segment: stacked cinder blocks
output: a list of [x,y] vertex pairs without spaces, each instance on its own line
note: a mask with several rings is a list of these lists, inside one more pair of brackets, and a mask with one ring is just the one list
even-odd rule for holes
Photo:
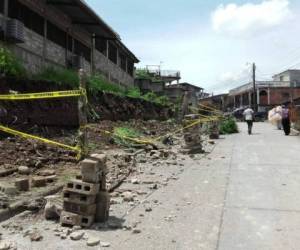
[[106,189],[106,176],[107,172],[106,161],[106,156],[101,154],[95,154],[80,163],[81,169],[81,175],[77,177],[77,179],[68,182],[63,191],[63,196],[64,200],[63,207],[63,211],[61,215],[61,224],[72,226],[77,225],[85,227],[90,227],[95,222],[104,222],[108,219],[110,199],[108,191]]
[[202,151],[201,129],[200,123],[198,123],[193,126],[188,126],[194,122],[197,122],[200,118],[200,116],[196,114],[192,114],[190,115],[186,115],[184,121],[183,120],[184,134],[184,138],[186,146],[186,148],[190,151],[188,152],[192,154],[195,153],[201,153]]

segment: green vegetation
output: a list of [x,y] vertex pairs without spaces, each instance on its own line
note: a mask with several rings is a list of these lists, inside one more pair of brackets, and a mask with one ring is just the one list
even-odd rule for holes
[[119,86],[110,82],[103,76],[99,74],[95,74],[95,75],[89,77],[87,83],[89,90],[91,93],[95,93],[99,91],[102,91],[116,94],[123,95],[124,95],[124,90]]
[[157,95],[153,92],[149,92],[141,97],[143,98],[143,99],[147,101],[152,102],[165,106],[170,106],[171,104],[171,103],[168,97],[164,96],[159,96]]
[[153,84],[154,83],[157,82],[161,82],[161,77],[158,75],[154,73],[150,73],[145,69],[136,69],[135,74],[136,78],[140,79],[151,80]]
[[126,91],[126,96],[134,98],[141,98],[142,96],[141,92],[139,88],[131,88]]
[[12,52],[11,52],[7,49],[3,47],[1,47],[0,50],[0,74],[4,74],[7,76],[11,76],[20,78],[26,76],[26,71],[19,59],[16,58]]
[[79,78],[77,72],[73,70],[61,68],[57,68],[49,67],[44,69],[39,73],[33,76],[33,79],[38,80],[50,81],[55,82],[60,85],[68,86],[74,88],[78,88],[79,84]]
[[132,128],[128,127],[115,127],[114,129],[113,136],[114,142],[117,144],[125,146],[131,146],[135,144],[129,139],[127,138],[139,138],[141,135],[141,133],[137,131]]
[[229,117],[227,118],[221,122],[220,127],[220,134],[229,134],[238,133],[239,131],[238,132],[238,127],[236,121],[233,117]]

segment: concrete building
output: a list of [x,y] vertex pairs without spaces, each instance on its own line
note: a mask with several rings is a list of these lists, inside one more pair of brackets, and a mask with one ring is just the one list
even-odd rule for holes
[[218,94],[220,95],[215,95],[207,97],[202,98],[199,100],[199,104],[205,105],[212,106],[218,109],[224,111],[228,111],[225,109],[227,109],[229,102],[228,94]]
[[189,101],[190,99],[189,105],[197,106],[198,102],[199,99],[203,91],[203,88],[185,82],[185,83],[172,84],[165,87],[165,94],[172,102],[176,102],[178,99],[181,100],[186,92],[190,93],[189,94]]
[[[272,106],[279,105],[292,99],[300,97],[300,70],[289,70],[273,76],[273,81],[256,81],[256,90],[257,102],[259,110],[263,111],[267,109]],[[253,83],[248,83],[236,88],[229,91],[230,102],[229,106],[232,108],[237,108],[248,105],[253,105],[254,101],[253,92]]]
[[1,44],[11,49],[16,55],[22,59],[27,69],[31,72],[35,73],[39,71],[44,67],[53,67],[84,68],[86,72],[101,73],[111,81],[125,87],[134,86],[134,64],[139,62],[135,55],[123,44],[119,35],[94,12],[84,1],[77,0],[0,0],[0,32]]

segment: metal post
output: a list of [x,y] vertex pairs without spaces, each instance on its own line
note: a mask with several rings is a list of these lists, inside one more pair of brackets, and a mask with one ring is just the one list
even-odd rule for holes
[[253,94],[254,106],[254,110],[257,111],[258,109],[258,96],[256,94],[256,66],[254,62],[252,66],[252,72],[253,70],[252,74],[253,82]]
[[269,106],[271,102],[270,99],[270,88],[268,88],[268,104]]
[[[79,130],[78,141],[78,146],[82,149],[81,158],[87,155],[88,151],[87,132],[87,95],[83,95],[78,98],[78,112],[79,126],[80,126]],[[85,73],[83,69],[80,69],[78,74],[79,74],[80,89],[81,89],[86,92],[86,82]]]
[[95,41],[96,37],[95,34],[92,34],[91,41],[91,46],[92,44],[91,49],[91,73],[94,74],[95,72],[95,49],[96,39]]
[[6,28],[7,25],[6,24],[7,19],[8,21],[8,16],[9,2],[8,0],[4,0],[4,21],[3,26],[4,32],[5,34],[7,29]]

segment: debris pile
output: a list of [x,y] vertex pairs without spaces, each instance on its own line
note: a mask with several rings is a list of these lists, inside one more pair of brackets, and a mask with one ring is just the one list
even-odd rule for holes
[[209,138],[212,139],[219,139],[219,122],[217,121],[212,121],[210,127],[210,131]]
[[103,222],[107,221],[109,214],[109,210],[110,198],[106,186],[106,177],[107,171],[106,160],[106,156],[102,154],[93,154],[90,158],[86,159],[81,162],[81,175],[77,176],[76,180],[69,181],[66,185],[63,191],[63,210],[60,219],[62,225],[89,227],[95,222]]

